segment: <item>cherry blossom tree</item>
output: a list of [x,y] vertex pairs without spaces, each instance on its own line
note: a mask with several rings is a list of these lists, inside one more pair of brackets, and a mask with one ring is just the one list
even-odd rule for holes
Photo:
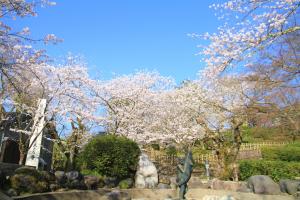
[[[203,77],[199,80],[189,82],[181,87],[178,91],[182,97],[182,102],[189,111],[189,116],[196,122],[195,126],[201,128],[195,134],[196,138],[203,142],[207,148],[214,151],[218,159],[217,170],[218,175],[222,176],[231,163],[235,163],[237,158],[242,140],[241,130],[240,129],[243,124],[247,122],[248,114],[248,108],[251,103],[251,99],[249,97],[253,90],[253,86],[243,80],[243,77],[232,76],[215,78],[212,82],[207,77]],[[230,132],[231,137],[228,136]]]
[[[204,46],[203,49],[200,53],[204,55],[207,66],[203,71],[207,76],[212,77],[219,74],[230,67],[247,66],[260,50],[266,48],[271,44],[286,35],[295,32],[299,32],[300,28],[298,23],[300,2],[299,0],[237,0],[231,0],[224,3],[218,4],[213,4],[211,7],[216,10],[219,19],[224,20],[224,24],[218,28],[218,32],[212,34],[206,33],[203,37],[210,41],[209,46]],[[193,36],[197,36],[196,34],[192,34]]]
[[106,127],[107,132],[114,134],[120,134],[135,140],[138,142],[143,142],[155,140],[157,136],[153,137],[153,133],[149,132],[149,128],[148,124],[153,120],[154,115],[150,111],[154,109],[157,95],[171,88],[172,88],[173,82],[170,78],[164,77],[155,72],[138,72],[134,74],[120,76],[108,81],[102,81],[96,80],[91,82],[92,93],[91,93],[95,101],[98,102],[99,110],[103,112],[99,114],[105,118],[102,121],[102,125]]

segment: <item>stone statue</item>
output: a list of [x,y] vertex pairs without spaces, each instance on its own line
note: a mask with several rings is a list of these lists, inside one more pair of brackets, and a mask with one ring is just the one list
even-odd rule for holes
[[194,161],[192,157],[192,152],[189,150],[186,155],[184,159],[180,161],[180,162],[177,167],[178,174],[177,175],[177,184],[180,190],[179,191],[179,198],[180,200],[185,199],[185,195],[187,191],[187,184],[191,176],[193,169]]

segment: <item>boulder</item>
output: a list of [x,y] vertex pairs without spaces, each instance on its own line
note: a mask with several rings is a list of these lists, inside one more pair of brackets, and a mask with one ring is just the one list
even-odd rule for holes
[[252,176],[248,179],[248,183],[247,184],[251,191],[252,192],[256,194],[262,194],[277,195],[281,193],[279,185],[274,182],[269,176],[261,175],[254,175],[256,176]]
[[242,185],[241,183],[239,187],[236,191],[236,192],[251,193],[252,192],[250,188],[248,188],[247,183],[248,182],[242,182]]
[[69,181],[65,184],[65,188],[66,187],[70,189],[86,189],[86,187],[83,180],[71,180],[73,181]]
[[66,183],[67,179],[67,178],[64,171],[57,171],[54,173],[56,181],[57,184],[62,186],[63,185]]
[[66,176],[68,181],[72,182],[73,181],[78,180],[78,181],[82,180],[83,176],[77,171],[72,171],[65,173]]
[[171,186],[167,184],[161,183],[160,182],[157,186],[158,189],[171,189]]
[[209,188],[217,190],[225,190],[234,191],[247,192],[251,192],[249,188],[248,190],[247,183],[248,182],[243,182],[227,181],[223,181],[215,178],[215,179],[210,180],[208,184],[209,186]]
[[202,180],[201,181],[200,177],[195,176],[191,176],[191,177],[188,183],[188,188],[192,189],[193,188],[204,188],[208,189],[209,187],[209,185],[208,184],[204,184]]
[[39,173],[41,177],[41,179],[46,181],[49,182],[54,182],[56,179],[54,174],[47,171],[39,171]]
[[158,183],[158,175],[157,170],[154,164],[153,164],[145,153],[142,153],[139,158],[138,168],[137,169],[135,181],[135,187],[138,188],[155,188]]
[[105,195],[107,198],[107,200],[131,200],[131,199],[128,193],[121,192],[118,190],[114,190],[110,192]]
[[18,168],[14,171],[14,175],[24,175],[32,177],[39,180],[42,179],[43,179],[43,178],[39,171],[36,169],[32,167],[26,166],[21,167]]
[[290,180],[284,179],[286,180],[280,180],[279,183],[280,188],[281,192],[288,193],[288,194],[293,195],[298,191],[298,187],[300,187],[300,180]]
[[6,193],[8,196],[18,196],[18,194],[16,190],[12,188],[11,188],[7,190]]
[[58,184],[50,184],[50,186],[49,186],[51,191],[53,192],[58,190],[60,187]]
[[115,177],[108,177],[104,178],[104,186],[107,188],[113,188],[118,186],[118,179]]
[[11,186],[12,188],[16,190],[18,194],[31,193],[38,193],[45,192],[49,190],[49,183],[48,183],[41,179],[39,179],[31,175],[19,174],[15,174],[10,178]]
[[88,176],[84,176],[84,180],[85,186],[88,187],[86,188],[90,190],[93,189],[97,189],[99,181],[99,178],[96,176],[86,175]]

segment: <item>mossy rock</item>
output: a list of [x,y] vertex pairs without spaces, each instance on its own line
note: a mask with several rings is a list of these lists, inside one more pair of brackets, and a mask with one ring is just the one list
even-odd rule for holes
[[16,190],[18,194],[29,194],[36,193],[45,192],[49,191],[49,184],[43,176],[37,170],[30,168],[26,168],[25,170],[22,166],[22,169],[18,168],[21,170],[16,170],[16,174],[14,175],[10,178],[10,182],[11,188],[15,189]]
[[55,180],[55,175],[47,171],[39,171],[39,172],[41,179],[47,182],[54,182]]
[[17,168],[14,173],[14,174],[25,175],[32,176],[36,178],[37,179],[38,179],[42,178],[40,172],[34,168],[30,167],[28,167],[24,166],[24,167]]
[[130,178],[120,181],[118,185],[120,189],[127,189],[132,187],[133,185],[133,180]]

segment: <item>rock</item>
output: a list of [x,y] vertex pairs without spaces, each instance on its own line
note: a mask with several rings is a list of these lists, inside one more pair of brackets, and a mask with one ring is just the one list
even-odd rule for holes
[[300,180],[280,180],[279,183],[280,188],[281,192],[287,193],[291,195],[293,195],[298,191],[298,187],[300,187]]
[[65,173],[66,176],[68,181],[73,181],[78,180],[78,181],[82,180],[82,175],[77,171],[72,171]]
[[93,189],[97,189],[99,181],[99,178],[97,176],[93,176],[87,175],[89,176],[84,176],[84,181],[85,185],[89,190]]
[[73,181],[69,181],[65,184],[65,188],[66,187],[70,189],[86,189],[86,187],[84,183],[84,180],[71,180]]
[[58,184],[50,184],[50,186],[49,186],[51,191],[53,192],[58,190],[60,187]]
[[56,183],[62,186],[63,185],[66,183],[67,179],[67,178],[64,171],[57,171],[53,174],[55,175]]
[[17,168],[14,173],[15,174],[29,175],[34,177],[36,178],[40,178],[40,174],[35,168],[26,166],[22,166],[24,167]]
[[157,187],[159,189],[171,189],[171,186],[167,184],[161,183],[159,183]]
[[133,186],[133,179],[129,178],[126,179],[119,182],[119,188],[122,189],[126,189],[134,187]]
[[16,190],[12,188],[11,188],[5,192],[7,193],[6,194],[9,196],[18,196],[18,194]]
[[209,188],[216,190],[225,190],[234,191],[247,192],[251,192],[250,188],[249,190],[246,182],[242,182],[228,181],[222,181],[218,179],[215,178],[215,179],[210,180],[208,184],[209,186]]
[[66,173],[62,171],[56,171],[54,174],[56,182],[60,187],[65,187],[71,189],[85,189],[85,185],[84,183],[83,176],[77,171],[71,171]]
[[256,194],[264,194],[277,195],[281,193],[279,186],[279,185],[274,182],[269,176],[261,175],[254,175],[256,176],[251,176],[248,180],[248,184],[247,184],[251,191],[255,193]]
[[19,174],[15,174],[10,178],[11,186],[12,188],[16,190],[18,194],[30,193],[45,192],[49,190],[48,183],[31,175]]
[[39,171],[41,178],[42,179],[48,182],[54,182],[55,180],[55,175],[54,174],[47,171]]
[[145,153],[142,153],[140,156],[138,166],[137,173],[136,171],[135,186],[137,188],[155,188],[158,183],[158,175],[157,170],[154,164],[153,164]]
[[107,199],[110,200],[131,200],[131,198],[130,198],[128,193],[121,192],[118,190],[113,190],[113,191],[106,194]]
[[238,190],[237,188],[236,192],[251,193],[252,192],[250,188],[249,189],[246,182],[241,182],[241,185],[240,183]]
[[115,177],[107,177],[104,179],[104,183],[105,187],[111,188],[116,187],[117,187],[118,183],[118,179]]
[[192,188],[196,189],[194,188],[204,188],[208,189],[209,187],[209,185],[208,184],[204,184],[200,178],[201,177],[198,177],[192,176],[189,181],[188,184],[188,188],[192,189]]

